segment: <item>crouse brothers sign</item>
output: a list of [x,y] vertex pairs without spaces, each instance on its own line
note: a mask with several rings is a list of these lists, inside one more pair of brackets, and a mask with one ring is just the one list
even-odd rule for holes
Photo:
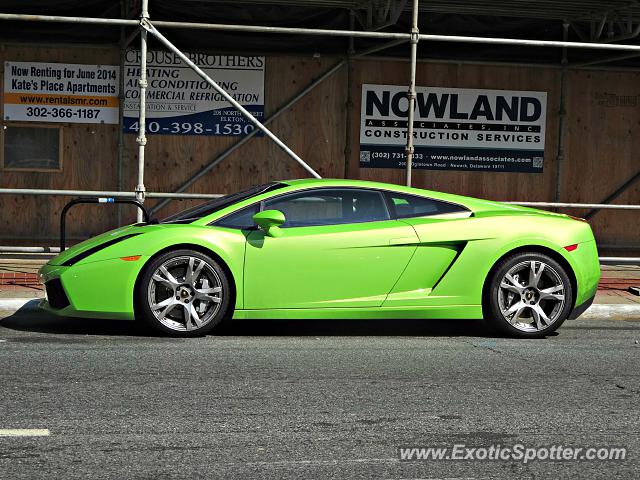
[[[148,86],[146,101],[147,119],[146,126],[147,134],[244,136],[254,130],[254,126],[207,83],[188,67],[174,53],[161,51],[148,51]],[[264,81],[265,59],[261,56],[215,55],[197,53],[186,54],[236,100],[260,120],[264,120]],[[140,51],[126,51],[124,105],[124,131],[129,134],[138,132],[139,102]]]
[[[504,172],[542,172],[545,140],[546,92],[418,87],[415,112],[414,131],[415,152],[412,164],[414,168],[444,170],[474,170]],[[362,91],[360,146],[360,167],[383,168],[406,168],[406,157],[405,153],[408,103],[405,86],[375,85],[363,84]]]

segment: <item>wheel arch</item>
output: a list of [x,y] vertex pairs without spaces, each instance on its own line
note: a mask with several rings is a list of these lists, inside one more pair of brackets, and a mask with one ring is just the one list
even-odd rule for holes
[[528,253],[528,252],[544,254],[550,257],[559,263],[565,270],[570,280],[573,292],[572,305],[572,311],[575,306],[577,295],[577,279],[574,271],[569,262],[558,252],[548,247],[533,244],[518,247],[508,251],[498,258],[494,263],[485,278],[482,291],[482,307],[484,315],[487,303],[488,298],[487,293],[491,280],[500,262],[507,257],[519,253]]
[[231,289],[229,303],[230,309],[235,309],[237,294],[237,289],[234,275],[229,267],[219,254],[212,250],[204,246],[193,243],[180,243],[167,246],[158,251],[149,257],[139,272],[134,283],[133,298],[134,315],[137,315],[139,306],[138,304],[139,292],[141,280],[149,265],[154,259],[164,254],[173,250],[187,249],[197,251],[214,259],[223,270],[228,279],[230,288]]

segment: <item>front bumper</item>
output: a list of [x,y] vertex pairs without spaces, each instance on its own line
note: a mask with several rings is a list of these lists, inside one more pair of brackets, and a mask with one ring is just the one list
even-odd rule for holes
[[79,264],[69,267],[46,264],[40,271],[40,280],[45,286],[46,299],[41,303],[40,307],[55,315],[92,318],[126,319],[131,320],[135,318],[133,302],[135,282],[142,267],[147,258],[142,257],[137,261],[124,261],[119,258]]

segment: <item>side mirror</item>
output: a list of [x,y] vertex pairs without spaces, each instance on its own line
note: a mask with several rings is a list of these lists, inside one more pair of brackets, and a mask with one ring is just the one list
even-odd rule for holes
[[266,210],[253,215],[253,220],[262,231],[267,235],[276,238],[282,236],[283,232],[279,227],[285,222],[285,216],[281,211],[275,210]]

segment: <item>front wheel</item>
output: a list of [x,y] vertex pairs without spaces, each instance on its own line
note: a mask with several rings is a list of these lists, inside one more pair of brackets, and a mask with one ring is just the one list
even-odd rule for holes
[[157,330],[176,336],[189,337],[203,335],[221,323],[225,316],[229,307],[230,290],[229,281],[221,267],[210,257],[194,250],[176,250],[164,254],[153,260],[146,269],[141,280],[137,300],[144,321]]
[[487,321],[496,329],[511,336],[535,338],[544,336],[556,330],[565,320],[571,311],[574,293],[567,272],[557,261],[547,255],[531,252],[525,252],[512,255],[504,259],[496,266],[487,291],[488,298],[484,300],[488,310]]

